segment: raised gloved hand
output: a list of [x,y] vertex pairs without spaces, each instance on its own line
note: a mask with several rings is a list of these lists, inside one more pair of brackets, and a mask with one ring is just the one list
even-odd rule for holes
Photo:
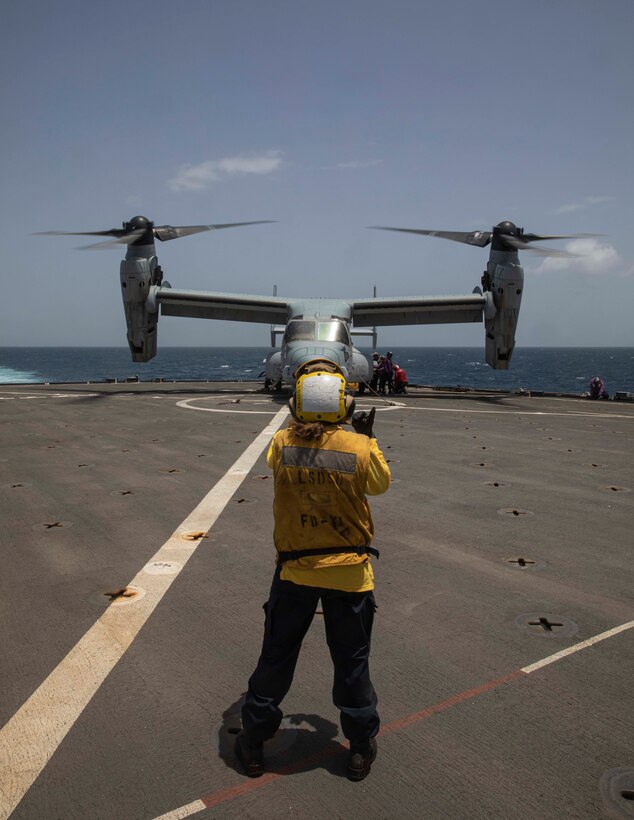
[[373,437],[373,425],[376,409],[374,406],[369,412],[361,411],[353,414],[351,421],[352,426],[356,433],[363,434],[371,438]]

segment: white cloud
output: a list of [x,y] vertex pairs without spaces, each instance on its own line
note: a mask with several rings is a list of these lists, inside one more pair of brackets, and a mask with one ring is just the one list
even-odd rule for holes
[[581,200],[581,201],[560,206],[555,212],[558,213],[568,213],[584,209],[592,206],[606,203],[614,200],[614,197],[608,196],[598,196],[587,196]]
[[634,265],[626,263],[620,256],[613,246],[593,238],[582,238],[567,242],[565,248],[569,253],[578,254],[578,258],[554,257],[547,257],[531,272],[540,274],[556,271],[570,271],[590,276],[614,275],[624,277],[634,275]]
[[217,160],[209,160],[196,165],[182,165],[176,176],[168,181],[169,186],[176,191],[184,191],[203,190],[207,188],[214,182],[226,175],[236,175],[253,174],[262,175],[271,173],[279,169],[283,163],[281,151],[273,150],[257,155],[227,157]]

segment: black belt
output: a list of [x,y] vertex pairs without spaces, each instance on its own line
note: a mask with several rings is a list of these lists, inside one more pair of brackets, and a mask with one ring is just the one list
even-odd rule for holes
[[353,554],[362,555],[369,554],[379,558],[379,550],[368,546],[360,546],[358,547],[352,547],[348,548],[336,547],[313,548],[301,550],[283,551],[278,551],[278,563],[283,563],[290,560],[296,560],[304,557],[315,556],[341,554]]

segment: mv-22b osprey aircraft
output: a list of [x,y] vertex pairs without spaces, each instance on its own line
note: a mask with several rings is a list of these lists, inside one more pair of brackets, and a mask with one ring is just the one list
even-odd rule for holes
[[159,312],[163,315],[271,324],[271,347],[275,347],[278,335],[282,336],[281,348],[270,353],[266,361],[266,383],[277,387],[294,382],[294,375],[300,365],[315,358],[328,358],[341,366],[349,382],[364,384],[370,376],[368,359],[352,345],[351,336],[371,337],[375,348],[377,327],[386,326],[484,321],[486,360],[493,369],[508,370],[515,343],[515,335],[523,289],[524,273],[518,258],[518,250],[530,250],[543,255],[572,256],[567,252],[531,246],[534,241],[589,236],[593,234],[544,236],[526,233],[510,221],[501,222],[490,231],[459,232],[374,226],[378,229],[440,237],[480,247],[491,245],[488,264],[478,287],[470,294],[455,296],[380,297],[352,299],[296,298],[175,289],[165,280],[156,253],[155,240],[166,241],[201,232],[246,225],[263,224],[270,220],[195,226],[156,226],[144,216],[136,216],[119,229],[83,232],[51,231],[45,235],[97,235],[111,238],[88,247],[99,248],[127,245],[127,253],[120,267],[120,277],[130,351],[134,362],[147,362],[156,355]]

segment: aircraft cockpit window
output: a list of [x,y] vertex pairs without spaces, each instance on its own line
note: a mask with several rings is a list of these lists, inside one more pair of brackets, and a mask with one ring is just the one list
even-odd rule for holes
[[318,341],[339,342],[346,344],[350,344],[348,333],[345,325],[341,322],[335,321],[329,322],[318,322]]
[[349,345],[350,341],[347,328],[343,322],[335,321],[321,322],[296,320],[288,323],[284,336],[284,343],[303,341],[337,342]]
[[283,340],[286,343],[300,341],[315,341],[315,321],[292,321],[287,325]]

